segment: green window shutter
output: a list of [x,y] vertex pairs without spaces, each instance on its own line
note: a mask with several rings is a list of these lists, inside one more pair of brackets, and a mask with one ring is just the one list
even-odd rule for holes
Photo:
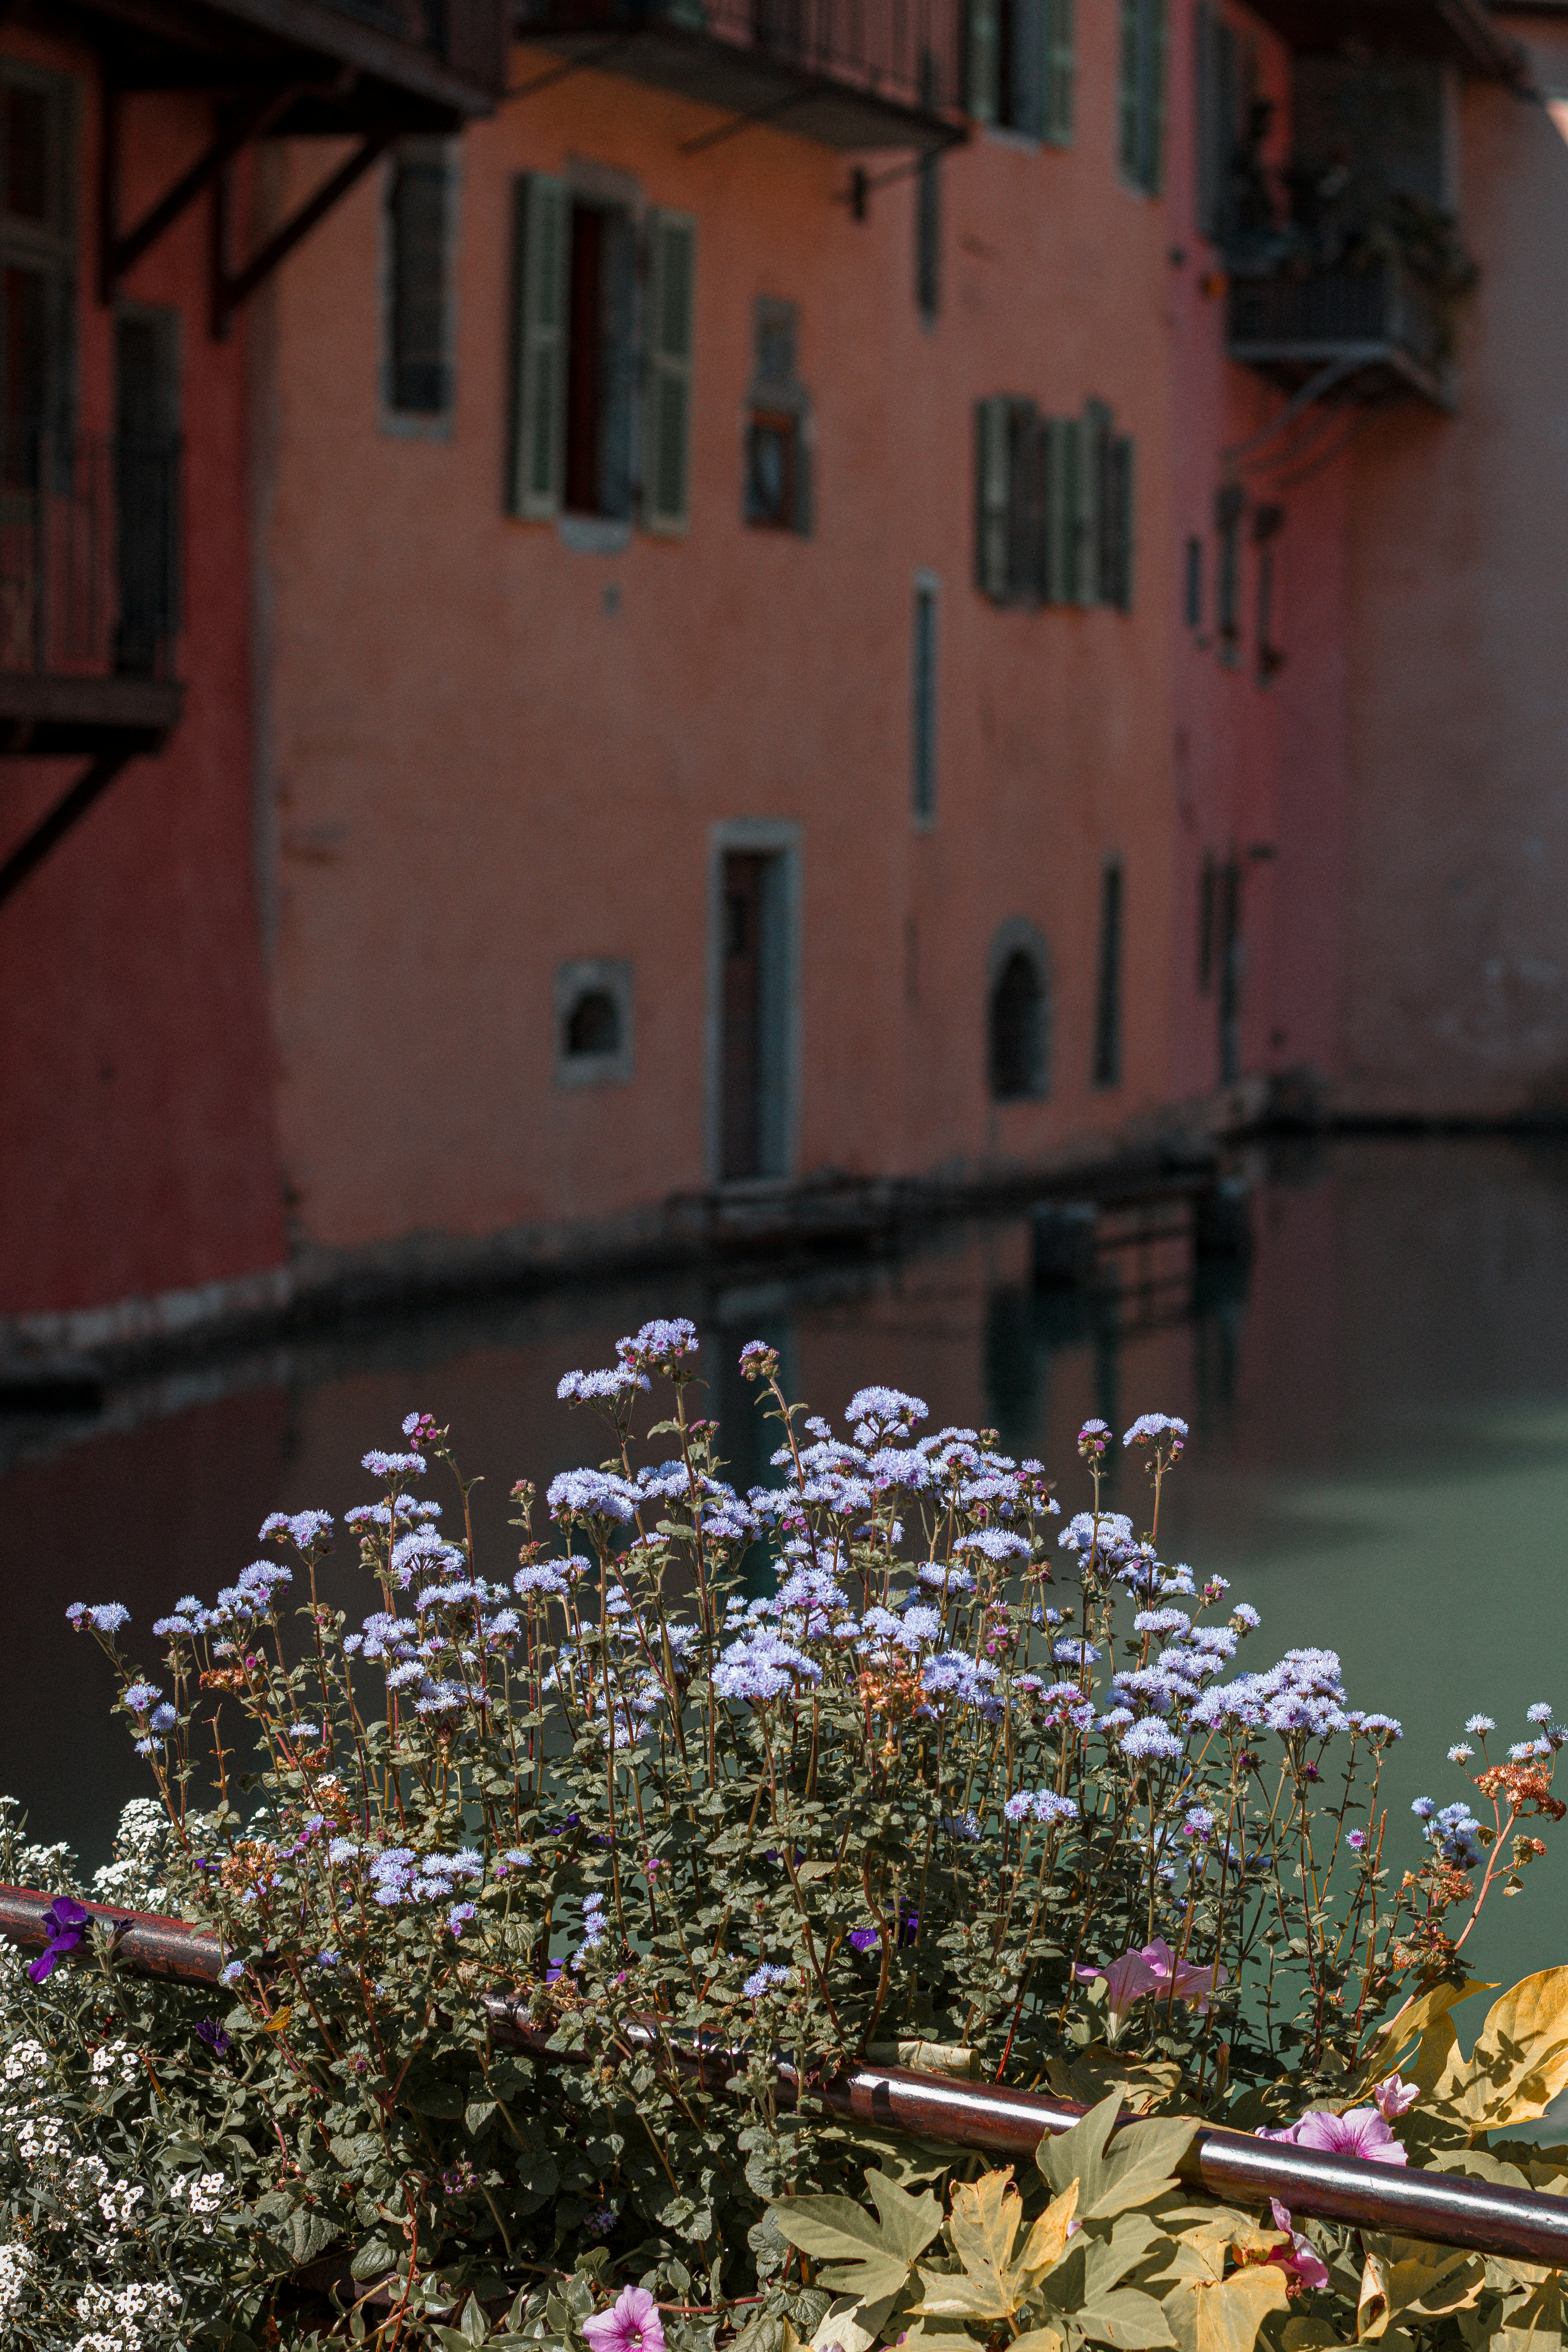
[[996,121],[999,80],[998,38],[999,35],[997,0],[968,0],[965,26],[966,109],[973,119],[984,124]]
[[1144,0],[1147,18],[1146,36],[1147,66],[1144,173],[1141,183],[1150,194],[1161,194],[1163,184],[1167,69],[1168,13],[1166,0]]
[[1047,91],[1047,23],[1049,0],[1013,0],[1011,14],[1011,104],[1010,127],[1037,140],[1045,135]]
[[1046,500],[1044,433],[1034,403],[1018,401],[1010,404],[1011,489],[1009,521],[1009,589],[1013,602],[1034,606],[1044,597]]
[[1075,495],[1071,468],[1071,421],[1059,418],[1047,418],[1042,428],[1045,486],[1044,593],[1046,602],[1058,604],[1072,600],[1072,520]]
[[1108,442],[1106,473],[1106,514],[1103,538],[1107,552],[1106,573],[1100,583],[1101,600],[1126,614],[1132,610],[1134,563],[1134,444],[1131,436],[1114,436]]
[[997,602],[1006,601],[1010,587],[1012,481],[1012,402],[1005,397],[992,397],[976,404],[976,583],[981,593]]
[[649,266],[646,366],[646,435],[642,511],[643,529],[659,535],[679,536],[689,525],[696,223],[692,215],[657,209],[648,215]]
[[1044,136],[1055,144],[1070,145],[1074,129],[1076,64],[1074,11],[1075,0],[1047,0],[1045,25],[1045,106]]
[[1085,607],[1101,601],[1103,560],[1102,535],[1107,445],[1109,440],[1110,411],[1101,401],[1088,401],[1079,430],[1076,478],[1074,601]]
[[1221,193],[1220,68],[1218,52],[1221,19],[1211,0],[1199,0],[1194,15],[1194,121],[1197,215],[1200,231],[1212,240],[1219,235]]
[[513,514],[530,520],[548,520],[559,511],[563,486],[567,363],[567,303],[570,205],[564,183],[535,173],[516,181],[514,226],[513,425],[509,507]]
[[1118,141],[1120,167],[1124,177],[1136,185],[1139,174],[1141,114],[1142,0],[1121,0],[1118,101]]

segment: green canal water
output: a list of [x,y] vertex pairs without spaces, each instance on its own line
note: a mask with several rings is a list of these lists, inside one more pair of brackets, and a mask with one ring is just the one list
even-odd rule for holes
[[[63,1622],[68,1602],[121,1598],[133,1610],[132,1654],[155,1664],[148,1623],[187,1591],[208,1595],[257,1555],[258,1522],[274,1507],[344,1508],[371,1491],[356,1463],[416,1406],[455,1426],[465,1465],[486,1475],[477,1497],[481,1544],[497,1576],[512,1564],[507,1487],[597,1457],[595,1428],[554,1401],[562,1370],[607,1361],[616,1336],[655,1311],[693,1316],[739,1483],[763,1475],[765,1451],[733,1357],[757,1335],[779,1344],[794,1390],[836,1419],[857,1385],[886,1380],[925,1396],[933,1423],[994,1423],[1011,1446],[1045,1458],[1068,1511],[1087,1499],[1071,1439],[1090,1412],[1121,1427],[1144,1410],[1182,1413],[1193,1430],[1160,1532],[1165,1557],[1224,1574],[1264,1617],[1242,1660],[1262,1666],[1292,1643],[1339,1650],[1353,1703],[1396,1714],[1406,1728],[1386,1782],[1394,1859],[1416,1859],[1410,1798],[1467,1793],[1446,1752],[1473,1711],[1495,1717],[1502,1742],[1525,1736],[1524,1709],[1542,1697],[1568,1713],[1568,1146],[1506,1140],[1375,1140],[1261,1150],[1249,1162],[1255,1246],[1250,1263],[1188,1267],[1173,1245],[1122,1252],[1120,1292],[1093,1302],[1032,1291],[1026,1225],[1008,1218],[932,1228],[894,1257],[594,1286],[344,1329],[125,1391],[94,1422],[0,1423],[0,1547],[6,1617],[0,1649],[0,1786],[24,1800],[35,1836],[71,1839],[90,1862],[103,1859],[120,1804],[144,1786],[121,1725],[107,1717],[108,1667]],[[1554,1853],[1471,1938],[1482,1975],[1512,1977],[1568,1956],[1568,1823]],[[1142,1493],[1125,1462],[1110,1501],[1144,1522]]]

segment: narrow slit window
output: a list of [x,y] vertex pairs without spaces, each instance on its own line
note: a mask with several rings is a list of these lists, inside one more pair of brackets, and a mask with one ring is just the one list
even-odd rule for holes
[[936,750],[937,635],[938,593],[935,581],[922,580],[916,583],[913,601],[911,661],[911,811],[917,823],[929,824],[935,818],[937,791]]
[[1114,1087],[1121,1079],[1121,992],[1123,874],[1121,863],[1111,863],[1103,869],[1100,899],[1100,942],[1092,1080],[1098,1087]]
[[451,404],[448,330],[449,235],[452,196],[452,169],[444,142],[421,140],[408,142],[393,164],[388,197],[388,346],[387,405],[395,415],[433,417],[447,414]]
[[989,1080],[992,1097],[999,1102],[1037,1098],[1045,1093],[1046,993],[1039,965],[1028,950],[1019,947],[1008,953],[994,982],[989,1007]]

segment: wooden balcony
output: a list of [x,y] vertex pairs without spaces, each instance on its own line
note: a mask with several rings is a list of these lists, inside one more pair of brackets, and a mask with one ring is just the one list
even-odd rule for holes
[[511,0],[42,0],[43,13],[59,22],[67,14],[102,50],[111,85],[120,91],[179,89],[206,91],[230,103],[275,91],[284,101],[268,119],[271,135],[412,133],[450,131],[493,108],[504,87]]
[[1255,367],[1294,390],[1321,376],[1324,390],[1348,385],[1363,397],[1411,392],[1447,410],[1454,404],[1448,379],[1448,325],[1437,297],[1411,269],[1394,258],[1379,258],[1359,267],[1313,268],[1234,278],[1228,296],[1227,348],[1230,358]]
[[963,0],[518,0],[519,37],[542,44],[557,56],[694,99],[726,114],[729,123],[692,142],[693,147],[761,121],[839,151],[937,149],[966,135],[960,109]]

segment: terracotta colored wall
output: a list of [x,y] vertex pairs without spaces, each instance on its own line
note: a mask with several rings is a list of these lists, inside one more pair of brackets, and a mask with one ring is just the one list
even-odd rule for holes
[[[1568,835],[1563,766],[1568,738],[1568,664],[1563,656],[1562,551],[1568,533],[1568,451],[1562,392],[1568,371],[1568,150],[1545,110],[1495,87],[1470,85],[1463,94],[1458,181],[1461,234],[1481,267],[1480,287],[1461,325],[1458,415],[1450,418],[1412,405],[1376,422],[1354,450],[1351,568],[1354,808],[1343,1013],[1344,1104],[1352,1108],[1443,1115],[1561,1114],[1568,1101],[1568,937],[1563,908]],[[1529,49],[1542,88],[1568,90],[1568,31],[1534,16],[1504,21]]]
[[[463,149],[456,415],[449,437],[395,437],[378,425],[380,189],[366,185],[303,250],[275,292],[266,562],[273,599],[266,788],[277,815],[279,1109],[302,1241],[347,1245],[424,1227],[471,1233],[518,1220],[607,1216],[705,1182],[704,1048],[710,826],[745,814],[799,822],[804,849],[799,1170],[913,1171],[1038,1156],[1071,1139],[1151,1120],[1169,1091],[1171,655],[1167,210],[1119,184],[1114,160],[1114,18],[1082,11],[1077,143],[1066,153],[983,135],[944,166],[943,312],[928,331],[913,303],[912,184],[879,192],[863,225],[844,205],[845,159],[765,128],[683,160],[678,145],[716,120],[696,105],[586,71],[471,131]],[[511,179],[574,154],[636,173],[647,200],[698,215],[692,528],[673,545],[637,533],[617,557],[571,553],[554,530],[501,513]],[[1098,394],[1139,440],[1137,610],[997,612],[973,589],[973,402],[1005,392],[1065,415]],[[816,530],[809,541],[745,530],[740,510],[742,416],[757,294],[800,304],[799,372],[814,399]],[[1051,1101],[992,1106],[984,1082],[985,955],[996,927],[1022,915],[1049,940],[1058,979]],[[637,1066],[629,1087],[561,1092],[551,1078],[553,971],[574,956],[625,956],[636,964]],[[939,822],[922,835],[909,817],[910,605],[917,570],[940,573]],[[1089,1087],[1100,869],[1113,853],[1127,868],[1125,1081],[1104,1094]]]
[[[1247,1073],[1332,1072],[1339,1050],[1335,1018],[1348,747],[1344,666],[1346,490],[1343,413],[1308,410],[1298,422],[1270,433],[1289,402],[1288,390],[1226,359],[1224,258],[1202,231],[1197,199],[1194,10],[1184,6],[1172,18],[1171,295],[1173,332],[1172,534],[1164,551],[1173,616],[1175,849],[1171,1093],[1179,1097],[1219,1082],[1219,976],[1199,987],[1201,877],[1205,858],[1242,864],[1241,1068]],[[1245,491],[1239,642],[1234,665],[1223,660],[1215,624],[1217,564],[1215,497],[1227,481]],[[1259,91],[1276,109],[1265,161],[1277,171],[1290,152],[1289,54],[1241,8],[1227,12],[1241,38],[1258,44]],[[1271,644],[1285,660],[1267,681],[1259,677],[1258,627],[1258,553],[1251,525],[1259,506],[1280,507],[1285,520],[1275,536]],[[1189,628],[1183,609],[1186,540],[1203,544],[1202,625]]]
[[[178,310],[186,525],[179,672],[188,685],[184,719],[163,756],[134,762],[0,913],[0,1315],[81,1307],[195,1286],[278,1263],[281,1236],[262,980],[251,888],[250,689],[243,337],[216,347],[205,336],[206,215],[198,207],[143,259],[123,287],[124,298]],[[94,299],[99,93],[92,52],[7,30],[4,51],[73,75],[79,88],[79,422],[85,432],[111,428],[112,316]],[[139,97],[128,104],[124,214],[134,218],[177,176],[210,136],[206,110],[192,100]],[[84,761],[0,761],[0,856],[9,851],[79,772]]]

